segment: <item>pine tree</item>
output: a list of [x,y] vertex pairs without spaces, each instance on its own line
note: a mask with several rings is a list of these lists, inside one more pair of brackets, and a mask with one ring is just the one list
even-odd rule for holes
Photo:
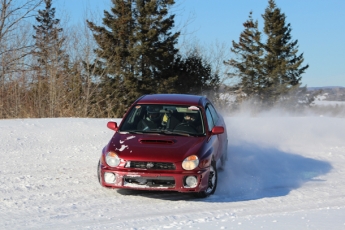
[[301,76],[309,66],[307,65],[301,66],[304,60],[303,53],[298,55],[298,40],[292,40],[291,33],[291,27],[290,23],[286,24],[286,17],[276,5],[274,0],[268,0],[269,5],[262,16],[264,20],[264,32],[267,36],[267,40],[264,46],[265,52],[264,62],[263,63],[264,73],[267,78],[265,84],[266,90],[266,100],[269,104],[273,104],[279,100],[284,99],[282,97],[292,90],[296,90],[301,84]]
[[168,15],[168,10],[170,6],[174,4],[174,0],[112,0],[113,6],[110,12],[104,11],[103,26],[97,26],[93,23],[88,21],[89,28],[93,31],[95,39],[98,45],[96,52],[99,59],[95,62],[95,68],[97,68],[97,74],[102,75],[101,92],[99,102],[103,97],[102,109],[107,112],[102,116],[122,116],[126,108],[137,98],[143,94],[174,91],[170,87],[176,78],[172,70],[172,68],[177,50],[175,47],[179,33],[172,33],[171,30],[174,24],[174,15]]
[[174,92],[175,89],[171,88],[171,84],[178,79],[172,69],[176,55],[178,51],[175,47],[180,32],[172,33],[171,31],[174,25],[174,15],[168,15],[169,8],[174,4],[174,0],[136,0],[136,20],[137,22],[136,35],[140,45],[134,47],[134,52],[138,61],[137,68],[138,77],[141,79],[140,84],[141,85],[140,90],[142,94],[151,93],[167,93]]
[[44,0],[46,5],[44,10],[39,10],[36,20],[40,25],[33,26],[37,34],[32,37],[36,40],[35,45],[36,49],[32,52],[37,59],[39,64],[44,67],[45,76],[49,75],[48,74],[48,67],[56,63],[63,64],[67,57],[64,50],[63,51],[62,46],[65,40],[60,34],[62,33],[63,29],[59,28],[59,24],[60,20],[55,18],[55,8],[52,8],[52,0]]
[[38,117],[48,116],[52,117],[58,114],[60,99],[64,96],[62,92],[64,82],[64,67],[68,58],[63,49],[63,45],[66,39],[61,34],[63,29],[59,27],[59,21],[61,20],[55,18],[55,8],[52,8],[52,0],[44,0],[45,4],[45,10],[39,10],[36,19],[38,25],[33,26],[36,33],[33,37],[35,40],[35,48],[32,53],[38,62],[34,68],[36,70],[38,79],[37,78],[36,93],[37,97],[36,101],[37,113]]
[[237,93],[237,97],[239,102],[245,99],[253,98],[258,99],[262,99],[263,90],[265,89],[264,80],[265,76],[263,76],[262,68],[262,64],[263,50],[261,42],[261,34],[258,29],[258,22],[253,20],[252,16],[252,12],[250,12],[248,20],[243,24],[244,30],[240,35],[239,42],[232,41],[232,45],[231,52],[235,54],[236,56],[228,61],[224,62],[227,65],[231,66],[231,72],[228,73],[229,77],[238,78],[238,82],[235,86]]
[[[100,91],[96,98],[92,100],[99,105],[100,116],[115,117],[122,116],[126,107],[129,106],[133,99],[137,97],[137,83],[135,82],[133,70],[134,66],[133,60],[130,55],[130,50],[135,44],[134,32],[133,5],[133,0],[112,0],[113,6],[110,12],[104,11],[103,26],[96,26],[93,22],[87,21],[89,27],[93,33],[94,38],[98,45],[98,47],[95,51],[97,58],[92,66],[86,71],[93,72],[101,78]],[[132,90],[128,90],[128,83]]]
[[175,82],[174,86],[176,93],[189,94],[210,94],[218,89],[220,82],[219,76],[212,72],[211,64],[206,61],[199,53],[198,51],[194,49],[184,58],[180,56],[176,59],[175,64],[175,72],[177,77],[177,81]]

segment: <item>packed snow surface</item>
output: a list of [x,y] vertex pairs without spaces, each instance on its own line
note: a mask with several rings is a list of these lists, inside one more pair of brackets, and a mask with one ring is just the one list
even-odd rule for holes
[[[190,195],[181,193],[107,189],[100,186],[97,180],[96,168],[102,149],[109,141],[114,132],[105,126],[110,119],[90,119],[68,118],[0,120],[0,229],[328,229],[345,229],[345,118],[317,117],[238,116],[226,118],[229,141],[229,158],[225,170],[219,173],[218,187],[215,194],[205,199],[197,199]],[[121,119],[112,119],[118,123]]]

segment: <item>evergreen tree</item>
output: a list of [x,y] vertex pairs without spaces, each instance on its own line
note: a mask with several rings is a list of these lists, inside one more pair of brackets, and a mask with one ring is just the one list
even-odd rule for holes
[[290,23],[286,24],[286,17],[276,5],[274,0],[268,0],[269,4],[263,15],[264,23],[264,32],[267,36],[267,40],[264,46],[265,51],[265,55],[263,63],[264,73],[266,77],[265,88],[266,86],[266,100],[270,105],[281,99],[291,90],[296,90],[301,84],[301,76],[309,66],[307,65],[301,66],[304,60],[303,53],[298,55],[298,40],[293,41],[291,35],[291,28]]
[[59,27],[59,19],[55,19],[55,8],[52,8],[52,0],[44,0],[45,4],[45,10],[39,10],[36,19],[38,25],[33,26],[36,33],[33,37],[35,40],[35,47],[32,53],[38,62],[34,69],[37,73],[37,83],[35,87],[37,97],[35,101],[38,111],[38,117],[47,116],[53,117],[57,115],[58,106],[60,97],[64,96],[62,92],[64,83],[62,78],[64,75],[64,67],[66,64],[68,58],[63,49],[63,46],[65,39],[61,34],[63,29]]
[[[98,58],[95,60],[94,65],[88,68],[87,72],[93,72],[100,77],[101,81],[100,86],[100,91],[97,98],[93,98],[94,102],[99,104],[100,116],[115,117],[122,116],[127,106],[129,106],[133,99],[137,97],[138,85],[134,78],[134,62],[130,55],[130,50],[135,44],[134,32],[133,5],[133,0],[112,0],[113,6],[110,12],[104,11],[103,26],[96,26],[93,22],[87,21],[89,27],[93,33],[94,38],[98,45],[98,47],[95,51]],[[130,91],[128,85],[132,89]]]
[[44,75],[48,77],[48,72],[49,66],[57,63],[63,65],[67,57],[64,50],[63,51],[62,46],[65,40],[60,34],[62,33],[63,29],[59,27],[59,19],[55,19],[55,8],[52,8],[52,0],[44,0],[45,4],[45,10],[39,10],[36,19],[39,25],[33,26],[36,33],[37,34],[32,37],[36,40],[35,45],[35,49],[33,52],[34,56],[37,57],[37,60],[40,66],[44,68]]
[[168,15],[169,7],[174,4],[174,0],[136,0],[136,19],[137,23],[136,34],[139,45],[135,47],[133,51],[137,56],[137,71],[138,77],[141,79],[140,84],[140,91],[142,94],[153,93],[170,93],[175,91],[171,88],[171,84],[177,79],[172,69],[176,55],[178,51],[175,47],[180,32],[172,33],[171,31],[174,25],[174,15]]
[[102,116],[122,116],[126,108],[137,98],[143,94],[169,92],[173,91],[170,87],[176,78],[172,68],[177,50],[174,46],[180,33],[172,33],[171,30],[174,24],[174,15],[168,16],[168,8],[174,4],[174,0],[112,0],[113,6],[110,12],[105,11],[103,21],[104,26],[97,26],[93,23],[88,21],[89,28],[93,31],[95,39],[98,45],[96,52],[99,59],[95,62],[95,68],[97,68],[97,74],[102,75],[100,101],[103,97],[102,109],[106,112]]
[[262,95],[265,87],[264,83],[265,81],[265,77],[262,71],[262,59],[264,54],[261,42],[261,34],[258,29],[258,22],[256,21],[254,22],[252,18],[252,12],[250,12],[248,20],[243,24],[244,30],[240,35],[239,42],[232,41],[232,45],[231,52],[235,54],[235,58],[233,58],[223,63],[232,67],[231,72],[228,73],[229,77],[233,77],[238,78],[238,82],[235,86],[237,93],[237,98],[240,103],[243,99],[247,99],[251,98],[262,99]]
[[189,94],[207,94],[211,95],[211,92],[216,92],[220,84],[220,80],[218,75],[212,72],[211,65],[205,60],[201,56],[197,51],[198,50],[194,50],[189,53],[187,57],[183,58],[180,56],[176,59],[174,67],[175,74],[178,76],[174,86],[176,93]]

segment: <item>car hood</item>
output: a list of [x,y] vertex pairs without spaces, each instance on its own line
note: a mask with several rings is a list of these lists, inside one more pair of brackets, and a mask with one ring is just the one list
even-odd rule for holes
[[184,160],[187,156],[198,153],[206,137],[180,136],[161,135],[153,134],[122,134],[118,132],[113,136],[106,149],[106,151],[115,151],[119,156],[121,158],[125,160],[140,161],[150,161],[173,162],[179,162]]

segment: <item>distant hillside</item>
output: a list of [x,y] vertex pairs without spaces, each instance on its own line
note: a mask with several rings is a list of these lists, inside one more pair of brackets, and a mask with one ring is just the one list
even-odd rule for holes
[[320,90],[325,89],[345,89],[345,87],[341,86],[325,86],[321,87],[307,87],[308,90],[318,90],[322,89]]
[[[322,100],[325,101],[345,101],[345,87],[339,86],[328,86],[324,87],[307,87],[308,91],[316,91],[316,90],[320,91],[320,94],[318,95],[322,95]],[[320,101],[320,98],[319,99]]]

